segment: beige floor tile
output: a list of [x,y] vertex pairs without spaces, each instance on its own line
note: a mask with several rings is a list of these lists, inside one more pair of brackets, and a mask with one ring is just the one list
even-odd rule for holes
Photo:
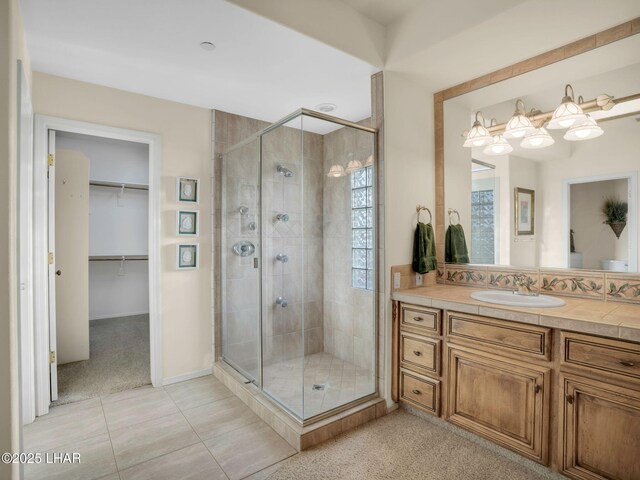
[[233,396],[233,392],[212,376],[208,376],[193,380],[164,387],[180,410],[184,410],[205,404],[214,402],[221,399]]
[[121,478],[117,472],[112,474],[102,477],[96,480],[121,480]]
[[57,447],[84,440],[107,433],[107,429],[102,408],[98,406],[78,411],[73,415],[62,415],[43,420],[39,420],[24,427],[24,447],[26,452],[45,452]]
[[80,463],[51,463],[29,464],[25,465],[24,480],[37,480],[41,479],[52,480],[92,480],[115,474],[117,479],[117,470],[110,440],[107,433],[85,440],[68,444],[61,448],[56,448],[48,452],[50,456],[54,453],[80,453]]
[[115,402],[106,403],[103,407],[106,420],[110,431],[144,422],[150,420],[173,414],[180,412],[167,392],[162,389],[157,389],[151,393],[128,398]]
[[163,389],[154,387],[150,385],[115,393],[101,396],[102,404],[105,405],[111,403],[117,402],[122,400],[135,398],[156,392]]
[[46,420],[63,415],[74,414],[84,410],[102,406],[100,397],[90,399],[78,402],[71,403],[50,408],[49,413],[46,415],[36,418],[36,421]]
[[231,480],[236,480],[244,478],[295,454],[296,452],[292,447],[264,422],[261,421],[213,438],[204,442],[224,471]]
[[265,480],[269,478],[272,474],[279,470],[282,466],[282,462],[278,462],[278,463],[257,472],[245,478],[245,480]]
[[137,464],[175,451],[199,442],[200,440],[181,413],[178,413],[112,431],[110,434],[118,468],[122,470]]
[[183,411],[183,414],[203,441],[250,424],[260,421],[259,417],[252,412],[244,403],[234,396],[208,404]]
[[203,443],[196,444],[137,465],[120,472],[121,480],[172,480],[176,479],[185,480],[228,480],[226,476]]

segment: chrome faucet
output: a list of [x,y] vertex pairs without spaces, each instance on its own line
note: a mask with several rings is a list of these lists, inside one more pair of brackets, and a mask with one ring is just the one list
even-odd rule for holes
[[535,296],[540,295],[536,292],[532,291],[531,287],[534,283],[533,279],[527,275],[521,273],[517,273],[513,275],[513,284],[517,287],[514,293],[518,295]]

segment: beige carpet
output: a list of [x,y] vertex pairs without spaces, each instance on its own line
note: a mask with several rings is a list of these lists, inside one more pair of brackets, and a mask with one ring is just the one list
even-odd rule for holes
[[268,479],[273,480],[299,480],[316,479],[321,480],[346,479],[371,480],[381,479],[398,480],[539,480],[551,478],[565,478],[550,472],[537,473],[528,467],[482,446],[447,429],[400,410],[326,442],[313,449],[302,452],[286,461]]
[[74,362],[58,366],[58,384],[59,398],[52,405],[60,405],[84,400],[105,394],[118,392],[150,384],[150,368],[149,315],[132,316],[90,321],[90,360]]

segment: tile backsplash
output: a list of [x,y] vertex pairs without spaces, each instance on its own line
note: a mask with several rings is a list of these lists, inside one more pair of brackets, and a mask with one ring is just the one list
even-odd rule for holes
[[[438,264],[438,271],[429,273],[429,281],[423,281],[424,285],[436,283],[480,288],[514,290],[515,275],[522,274],[526,275],[533,291],[545,294],[619,302],[640,304],[640,273],[629,273],[567,269],[520,269],[516,267],[498,266]],[[401,273],[401,289],[416,288],[415,275],[410,265],[392,266],[392,286],[394,273]]]

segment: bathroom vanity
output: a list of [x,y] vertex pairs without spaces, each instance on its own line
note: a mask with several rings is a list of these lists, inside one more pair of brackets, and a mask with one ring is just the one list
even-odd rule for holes
[[439,417],[572,478],[584,480],[611,478],[627,480],[640,479],[640,305],[565,297],[566,305],[555,308],[533,308],[499,305],[478,301],[470,296],[479,289],[452,285],[432,285],[427,287],[398,290],[393,293],[393,373],[392,388],[394,400]]

